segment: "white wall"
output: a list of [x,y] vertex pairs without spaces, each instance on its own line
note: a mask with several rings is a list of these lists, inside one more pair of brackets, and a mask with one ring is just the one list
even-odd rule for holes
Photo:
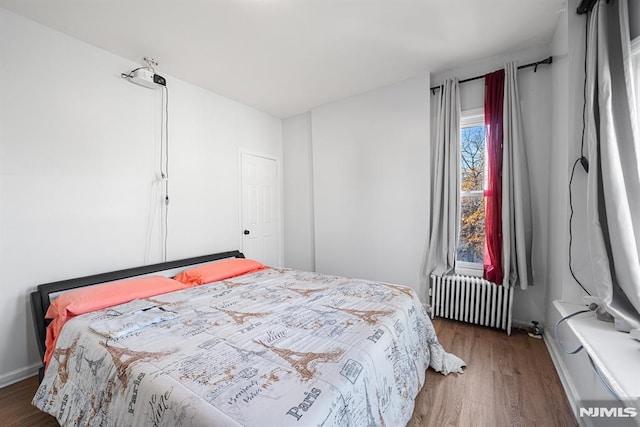
[[[572,230],[572,245],[569,249],[569,182],[574,162],[580,157],[581,152],[584,69],[584,45],[585,41],[584,28],[586,16],[574,13],[579,0],[570,0],[568,7],[569,13],[563,13],[552,43],[554,58],[558,66],[553,68],[553,105],[552,141],[549,159],[551,180],[549,187],[550,200],[549,213],[549,233],[551,237],[548,254],[549,268],[548,274],[551,285],[547,300],[547,306],[550,313],[555,312],[551,301],[558,299],[580,303],[586,294],[572,276],[569,267],[569,250],[571,253],[571,264],[576,277],[589,292],[593,293],[595,288],[591,271],[591,261],[588,251],[586,220],[586,185],[587,175],[579,164],[575,170],[571,192],[573,209]],[[585,145],[584,155],[588,156]]]
[[284,184],[284,240],[285,254],[284,263],[286,267],[308,271],[315,271],[315,253],[313,207],[313,182],[312,178],[313,162],[311,139],[311,114],[308,112],[283,120],[283,173],[286,178]]
[[[553,300],[563,299],[569,301],[581,302],[585,293],[572,277],[569,268],[569,182],[573,164],[580,156],[582,121],[584,69],[584,27],[586,16],[574,13],[579,0],[571,0],[565,12],[561,16],[551,45],[555,64],[552,71],[553,104],[551,146],[549,152],[550,177],[549,188],[549,220],[548,281],[550,285],[546,303],[548,316],[552,316],[556,311],[552,304]],[[574,212],[572,223],[573,236],[571,248],[573,269],[577,277],[588,290],[592,290],[591,271],[586,234],[586,174],[579,165],[575,170],[571,193]],[[556,322],[551,318],[547,318],[547,324],[551,325]]]
[[[578,58],[583,50],[576,46],[574,29],[569,39],[569,21],[575,22],[575,14],[564,11],[560,17],[551,46],[555,62],[552,71],[552,110],[551,135],[552,145],[549,155],[549,171],[550,175],[549,188],[548,233],[549,237],[547,281],[549,284],[545,303],[546,307],[546,334],[545,339],[570,402],[575,412],[575,402],[578,388],[572,379],[588,378],[588,375],[579,375],[576,370],[589,374],[589,369],[585,364],[583,355],[572,356],[563,353],[556,345],[552,334],[554,325],[561,317],[553,305],[553,301],[562,299],[564,290],[575,284],[569,273],[568,264],[568,187],[570,163],[569,147],[573,146],[569,134],[573,137],[575,125],[569,106],[574,110],[580,98],[576,99],[574,79],[579,81],[584,78],[583,71],[577,69]],[[560,338],[567,348],[575,348],[576,342],[567,329],[562,328]],[[574,78],[570,78],[569,70],[577,71]],[[569,5],[569,11],[576,10]]]
[[[151,197],[159,160],[160,92],[133,85],[120,78],[120,73],[135,68],[137,64],[0,9],[0,262],[3,322],[0,326],[0,386],[35,372],[39,357],[36,347],[28,303],[28,293],[40,283],[142,265],[144,261],[148,217],[154,202]],[[238,182],[238,149],[242,148],[282,157],[282,135],[281,120],[166,75],[170,94],[169,112],[171,199],[169,217],[168,259],[174,259],[238,248],[240,244]],[[156,218],[148,262],[160,262],[159,217]]]
[[[530,323],[533,319],[542,322],[545,316],[545,297],[547,286],[546,274],[547,266],[547,246],[548,172],[548,152],[550,148],[550,136],[551,70],[556,64],[550,66],[540,65],[536,73],[531,69],[518,71],[518,85],[523,118],[525,144],[529,168],[533,215],[533,247],[532,258],[534,279],[532,287],[525,291],[516,288],[514,298],[513,319],[519,323]],[[504,67],[505,61],[514,60],[520,65],[547,58],[550,54],[548,46],[540,46],[523,51],[506,54],[471,63],[466,66],[432,76],[433,85],[437,85],[448,77],[456,77],[462,79],[487,73]],[[469,110],[484,108],[484,79],[461,84],[461,110]],[[432,128],[437,113],[432,109]]]
[[566,9],[561,15],[551,45],[554,62],[551,72],[552,102],[551,138],[552,144],[548,157],[549,171],[549,188],[548,225],[547,280],[548,286],[545,304],[546,308],[546,323],[550,328],[549,315],[554,309],[552,302],[562,297],[562,285],[568,274],[568,268],[565,260],[568,247],[568,206],[566,202],[568,195],[568,157],[569,127],[568,123],[569,109],[569,79],[568,68],[570,63],[568,44],[568,18]]
[[313,182],[316,268],[319,272],[405,284],[416,289],[422,299],[426,300],[423,267],[428,219],[429,136],[429,76],[424,76],[395,84],[319,107],[311,112],[313,159]]

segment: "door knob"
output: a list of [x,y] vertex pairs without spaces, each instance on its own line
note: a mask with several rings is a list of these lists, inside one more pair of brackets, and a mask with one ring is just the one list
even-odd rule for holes
[[243,233],[245,235],[249,235],[250,233],[250,231],[248,230],[244,230]]

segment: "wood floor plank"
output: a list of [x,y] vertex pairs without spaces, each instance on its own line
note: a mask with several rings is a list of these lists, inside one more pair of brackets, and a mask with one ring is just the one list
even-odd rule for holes
[[474,401],[467,401],[463,406],[460,418],[460,427],[493,427],[498,426],[493,408],[483,405]]
[[492,374],[492,385],[491,396],[495,399],[493,404],[496,423],[499,426],[507,426],[518,427],[522,426],[522,419],[519,402],[519,396],[518,381],[516,377],[494,370]]
[[30,427],[35,426],[50,427],[55,427],[59,425],[55,418],[40,411],[31,405],[31,401],[38,387],[38,377],[35,376],[4,388],[0,389],[0,418],[2,426],[21,427]]
[[[565,427],[577,425],[556,371],[543,341],[515,331],[510,337],[503,331],[437,318],[433,322],[439,337],[444,336],[446,341],[441,341],[446,350],[461,356],[468,363],[464,374],[451,374],[447,377],[428,369],[425,387],[417,397],[411,425],[436,426],[444,425],[459,426],[551,426]],[[456,402],[443,402],[447,399],[456,399]],[[458,342],[465,339],[464,345]]]
[[[445,376],[428,369],[424,386],[418,394],[413,415],[408,425],[412,427],[461,427],[530,426],[559,427],[576,426],[575,420],[552,362],[543,341],[531,338],[526,334],[515,332],[509,337],[503,331],[442,319],[435,319],[434,324],[440,341],[448,352],[452,352],[466,361],[468,365],[464,374],[452,374]],[[0,390],[0,424],[4,426],[59,426],[55,418],[41,412],[30,404],[31,400],[37,389],[37,377],[33,377]]]

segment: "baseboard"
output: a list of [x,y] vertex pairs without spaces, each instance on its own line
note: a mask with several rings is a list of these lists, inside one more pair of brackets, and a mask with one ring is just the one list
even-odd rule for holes
[[578,407],[577,403],[578,399],[578,394],[572,381],[567,375],[568,369],[562,357],[559,349],[552,334],[545,329],[543,334],[545,343],[555,367],[568,399],[570,405],[575,417],[578,412]]
[[35,363],[35,364],[25,367],[0,375],[0,389],[23,380],[30,377],[38,375],[38,369],[41,367],[41,363]]

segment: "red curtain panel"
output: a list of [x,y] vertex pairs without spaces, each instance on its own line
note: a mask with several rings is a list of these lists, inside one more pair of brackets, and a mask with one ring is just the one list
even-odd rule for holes
[[502,225],[501,221],[502,199],[502,191],[501,176],[502,172],[503,114],[504,82],[504,69],[485,75],[485,102],[484,106],[485,116],[487,159],[487,187],[485,191],[485,231],[484,272],[484,278],[497,284],[502,284],[503,279],[502,260]]

